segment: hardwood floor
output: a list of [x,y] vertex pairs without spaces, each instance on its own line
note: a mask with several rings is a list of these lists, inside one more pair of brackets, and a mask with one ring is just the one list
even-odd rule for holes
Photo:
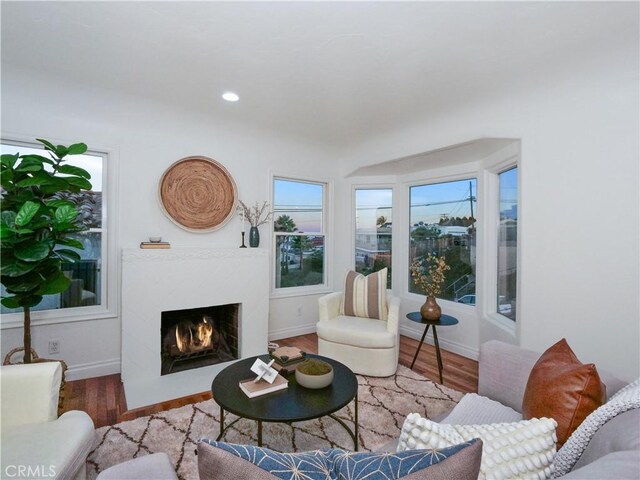
[[[91,416],[96,427],[110,425],[193,403],[211,399],[211,392],[205,392],[160,403],[150,406],[132,410],[127,410],[124,392],[119,374],[68,382],[65,387],[65,401],[64,410],[84,410]],[[462,392],[476,392],[478,380],[478,365],[475,361],[441,349],[444,368],[444,385]],[[435,349],[430,345],[424,344],[414,366],[415,371],[434,381],[438,382],[438,373]],[[317,353],[317,337],[315,333],[275,341],[282,346],[296,346],[309,353]],[[419,341],[401,335],[399,363],[409,368]]]

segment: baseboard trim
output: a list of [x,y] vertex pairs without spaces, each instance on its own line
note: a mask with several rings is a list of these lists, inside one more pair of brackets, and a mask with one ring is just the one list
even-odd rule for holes
[[294,327],[288,327],[274,330],[270,330],[268,336],[269,341],[292,337],[316,332],[316,323],[312,323],[310,324],[298,325]]
[[[445,339],[439,334],[439,343],[441,348],[443,349],[477,361],[479,357],[479,350],[462,344]],[[408,326],[400,325],[400,334],[414,339],[419,341],[424,332],[424,328],[417,329],[406,327]],[[433,339],[432,334],[430,331],[424,341],[432,345],[433,345]]]
[[121,362],[120,358],[115,358],[102,361],[92,362],[69,366],[69,367],[65,375],[65,381],[72,381],[120,373],[121,369]]

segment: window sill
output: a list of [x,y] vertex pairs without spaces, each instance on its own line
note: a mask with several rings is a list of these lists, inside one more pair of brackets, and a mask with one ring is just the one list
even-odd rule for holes
[[[78,312],[64,312],[64,309],[60,310],[53,310],[38,312],[32,312],[31,317],[31,326],[50,325],[71,323],[96,320],[113,319],[119,318],[116,313],[110,310],[98,307],[86,307],[78,308]],[[22,313],[12,313],[10,314],[3,314],[0,323],[0,330],[19,328],[23,328],[24,324],[24,318]]]
[[490,313],[485,316],[485,320],[504,331],[506,333],[516,338],[516,322],[498,313]]
[[276,290],[271,292],[270,299],[275,299],[295,297],[306,296],[318,295],[322,295],[332,293],[332,291],[329,287],[325,285],[310,287],[293,287],[281,289]]

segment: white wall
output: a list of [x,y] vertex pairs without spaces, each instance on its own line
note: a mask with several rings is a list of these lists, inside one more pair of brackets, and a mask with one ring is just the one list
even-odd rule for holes
[[[503,96],[468,105],[452,105],[450,110],[406,128],[373,139],[350,157],[342,170],[347,173],[356,167],[427,151],[483,137],[521,138],[521,144],[520,267],[519,344],[541,352],[564,336],[581,360],[617,372],[628,380],[640,374],[639,267],[639,136],[638,49],[630,52],[607,52],[606,56],[559,70],[556,75],[537,76],[532,72],[531,88],[504,92]],[[468,322],[460,339],[469,349],[477,349],[477,342],[496,336],[498,332],[482,318],[476,317],[478,333],[473,333],[473,325]],[[337,231],[348,225],[343,217]],[[343,257],[338,260],[344,264],[351,260]]]
[[[233,219],[222,229],[212,233],[197,234],[182,230],[166,218],[158,206],[156,189],[161,175],[173,162],[190,155],[202,155],[211,157],[224,165],[236,181],[239,198],[246,202],[270,200],[270,171],[296,174],[311,178],[331,178],[331,167],[327,167],[328,151],[255,126],[234,124],[232,120],[221,118],[216,119],[185,111],[180,111],[141,99],[65,82],[3,64],[2,79],[2,137],[48,138],[62,143],[83,141],[93,148],[107,148],[114,152],[120,164],[117,191],[119,208],[118,257],[121,248],[135,247],[150,235],[157,235],[177,246],[234,247],[240,244],[240,219]],[[34,346],[41,356],[47,357],[48,341],[53,338],[61,341],[61,357],[69,364],[71,379],[119,371],[120,345],[120,319],[113,319],[33,327],[32,332]],[[296,310],[288,307],[301,304],[308,324],[314,316],[314,301],[302,296],[299,303],[293,299],[273,300],[270,305],[275,314],[275,328],[288,331],[301,322]],[[2,329],[1,351],[3,355],[13,347],[22,345],[22,328]],[[269,225],[261,226],[261,248],[271,248],[271,239]],[[228,108],[247,108],[241,103]]]

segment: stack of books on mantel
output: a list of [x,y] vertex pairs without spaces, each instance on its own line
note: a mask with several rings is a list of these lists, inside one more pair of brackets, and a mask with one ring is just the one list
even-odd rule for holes
[[275,360],[272,367],[283,374],[288,374],[294,371],[306,358],[306,353],[296,347],[279,347],[269,355]]
[[140,244],[140,248],[143,249],[167,249],[171,248],[171,247],[170,243],[166,242],[141,242]]
[[272,384],[263,379],[256,382],[255,379],[250,379],[239,382],[239,387],[249,398],[253,398],[270,393],[285,389],[288,387],[288,380],[279,374],[278,374]]

